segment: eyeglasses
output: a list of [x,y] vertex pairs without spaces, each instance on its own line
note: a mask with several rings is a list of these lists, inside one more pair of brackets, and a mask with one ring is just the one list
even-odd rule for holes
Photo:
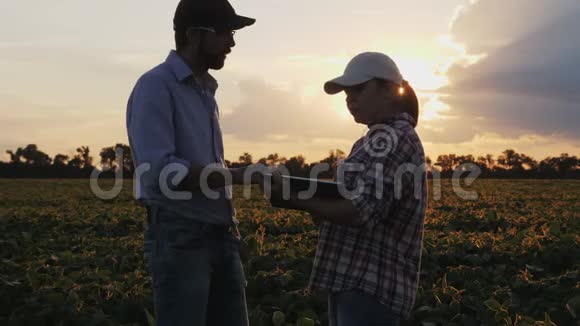
[[228,35],[233,37],[236,33],[236,31],[234,30],[222,30],[216,31],[215,29],[208,27],[189,27],[192,29],[196,30],[200,30],[212,32],[216,34],[217,35]]

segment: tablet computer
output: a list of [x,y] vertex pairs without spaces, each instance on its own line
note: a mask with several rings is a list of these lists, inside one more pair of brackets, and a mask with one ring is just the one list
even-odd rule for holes
[[[286,175],[282,175],[283,182],[289,182],[290,192],[295,193],[304,192],[310,190],[313,192],[313,197],[338,198],[342,198],[342,195],[340,194],[339,187],[341,183],[328,180],[313,179]],[[271,177],[271,174],[266,174],[266,175]]]

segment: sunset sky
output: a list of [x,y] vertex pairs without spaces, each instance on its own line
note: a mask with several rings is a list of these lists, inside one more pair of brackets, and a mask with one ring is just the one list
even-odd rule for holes
[[[310,161],[320,160],[336,147],[347,152],[355,140],[364,134],[367,127],[355,124],[346,109],[343,95],[328,96],[321,90],[324,82],[341,74],[350,58],[363,51],[381,51],[391,56],[420,95],[422,105],[418,131],[428,155],[434,158],[443,153],[474,154],[498,154],[508,147],[540,159],[565,152],[580,156],[580,63],[580,0],[437,0],[358,0],[292,0],[232,0],[238,13],[257,18],[256,24],[237,33],[235,46],[222,71],[212,73],[220,83],[218,93],[227,159],[235,161],[242,152],[250,152],[255,159],[276,152],[287,157],[302,154]],[[101,147],[128,142],[125,127],[126,102],[134,83],[141,74],[164,60],[173,46],[172,19],[177,0],[63,0],[53,1],[28,0],[0,2],[0,159],[9,160],[4,151],[33,143],[53,157],[57,153],[72,155],[77,146],[89,145],[96,160]]]

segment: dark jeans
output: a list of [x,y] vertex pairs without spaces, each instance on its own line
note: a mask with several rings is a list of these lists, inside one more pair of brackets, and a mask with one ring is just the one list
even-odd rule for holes
[[210,325],[245,326],[249,325],[245,295],[246,282],[239,253],[240,240],[227,231],[227,227],[218,227],[189,220],[155,207],[148,207],[148,221],[145,233],[145,255],[152,278],[156,321],[157,326],[197,326]]
[[371,296],[358,291],[347,291],[329,294],[329,312],[330,326],[398,326],[402,317],[389,311],[387,307],[383,305]]

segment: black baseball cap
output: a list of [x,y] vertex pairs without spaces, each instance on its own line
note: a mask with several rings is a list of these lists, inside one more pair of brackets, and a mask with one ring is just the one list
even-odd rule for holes
[[234,9],[227,0],[181,0],[178,5],[175,14],[173,22],[175,31],[185,30],[190,27],[204,27],[213,28],[217,30],[238,30],[255,23],[255,19],[243,16],[237,15]]

